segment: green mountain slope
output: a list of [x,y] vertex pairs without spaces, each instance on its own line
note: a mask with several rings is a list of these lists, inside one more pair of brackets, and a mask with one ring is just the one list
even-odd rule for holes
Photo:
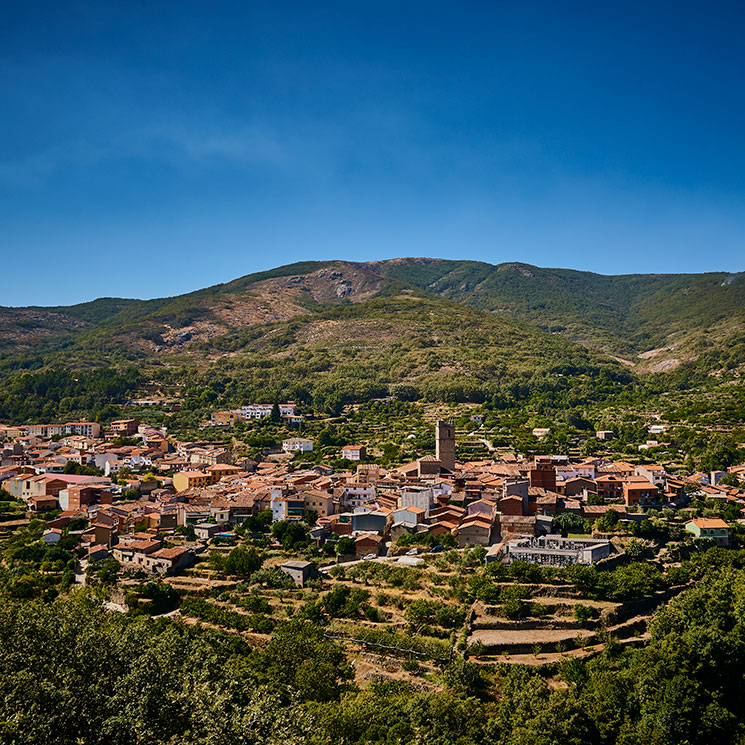
[[624,367],[587,349],[523,324],[407,288],[393,294],[380,295],[358,303],[340,304],[270,326],[200,341],[195,347],[205,359],[215,360],[208,377],[239,398],[255,397],[268,387],[277,393],[290,390],[294,398],[304,400],[311,396],[318,407],[335,410],[343,403],[392,394],[402,398],[423,398],[431,400],[480,401],[501,391],[518,397],[545,383],[565,389],[571,377],[579,391],[583,378],[603,379],[608,386],[626,383],[631,379]]
[[547,269],[516,263],[492,265],[481,262],[411,258],[369,263],[370,267],[383,275],[413,284],[453,300],[494,313],[508,314],[592,348],[627,359],[642,369],[670,369],[720,344],[729,344],[741,337],[745,326],[745,273],[729,274],[724,273],[652,275],[648,274],[609,276],[563,269]]
[[624,367],[605,356],[515,318],[467,306],[398,279],[380,275],[369,266],[345,262],[324,262],[288,266],[177,297],[145,301],[97,301],[85,308],[45,310],[57,322],[40,331],[37,309],[4,309],[26,336],[3,326],[6,348],[0,367],[14,399],[5,405],[6,419],[19,409],[34,414],[24,397],[39,395],[39,404],[54,382],[45,378],[41,386],[16,378],[25,371],[122,367],[134,362],[141,377],[189,390],[213,387],[227,400],[287,398],[312,402],[332,412],[345,403],[392,394],[402,397],[474,402],[499,395],[519,399],[534,390],[555,391],[581,390],[584,380],[592,390],[622,386],[631,379]]
[[[105,298],[75,306],[47,308],[0,308],[0,348],[12,352],[87,335],[130,335],[124,346],[132,343],[139,332],[156,339],[158,333],[212,322],[211,335],[223,333],[233,327],[285,319],[330,303],[359,301],[398,285],[414,287],[472,307],[520,320],[608,354],[624,358],[643,369],[670,367],[739,336],[745,326],[745,273],[727,273],[650,275],[646,274],[610,276],[563,269],[546,269],[518,263],[492,265],[481,262],[412,258],[358,264],[347,262],[304,262],[250,275],[183,295],[146,301]],[[231,302],[240,306],[239,312],[229,313]]]
[[397,259],[383,262],[304,262],[250,275],[179,296],[144,301],[106,298],[70,307],[42,308],[0,308],[0,376],[7,379],[24,371],[96,368],[134,363],[143,375],[157,379],[219,381],[223,390],[242,397],[296,389],[296,398],[316,396],[348,401],[396,391],[427,398],[477,400],[487,395],[527,395],[525,387],[565,390],[567,379],[582,388],[582,376],[589,376],[595,389],[629,380],[638,372],[679,369],[675,376],[703,376],[745,362],[745,275],[630,275],[609,277],[583,272],[508,264],[494,266],[480,262],[425,259]]

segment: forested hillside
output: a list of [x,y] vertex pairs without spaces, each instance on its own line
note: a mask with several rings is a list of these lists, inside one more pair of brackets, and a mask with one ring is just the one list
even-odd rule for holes
[[55,601],[0,599],[0,741],[19,745],[127,742],[193,745],[296,745],[392,745],[396,743],[434,743],[438,745],[617,744],[701,745],[741,741],[744,733],[741,712],[745,681],[741,661],[745,643],[743,552],[711,549],[685,566],[696,582],[652,619],[648,645],[628,650],[609,637],[602,652],[586,662],[576,658],[535,668],[505,665],[481,666],[456,655],[452,662],[441,661],[440,686],[416,690],[411,683],[390,681],[359,689],[342,646],[324,636],[324,627],[310,620],[289,620],[278,626],[266,647],[256,646],[240,635],[158,619],[107,612],[87,590]]
[[745,327],[745,273],[673,274],[658,275],[638,274],[610,276],[563,269],[546,269],[518,263],[492,265],[479,262],[412,258],[370,263],[381,274],[407,282],[470,306],[522,319],[595,349],[626,358],[642,369],[663,370],[676,367],[680,362],[690,360],[711,347],[743,342]]
[[[584,272],[542,269],[520,264],[490,265],[476,262],[423,259],[399,259],[377,263],[308,262],[280,267],[180,296],[143,301],[106,298],[70,307],[0,309],[0,381],[0,420],[58,416],[92,402],[94,411],[126,399],[144,381],[179,387],[182,394],[209,387],[226,403],[252,398],[293,398],[333,413],[348,403],[391,394],[403,399],[517,403],[542,390],[555,397],[556,405],[580,405],[583,400],[602,400],[639,384],[655,391],[697,385],[722,375],[736,378],[745,360],[745,276],[724,274],[600,276]],[[131,389],[111,388],[85,372],[108,367],[114,377],[123,374]],[[64,370],[78,383],[74,391],[66,390],[65,375],[55,382],[55,370]],[[664,380],[650,380],[648,372],[664,371]]]

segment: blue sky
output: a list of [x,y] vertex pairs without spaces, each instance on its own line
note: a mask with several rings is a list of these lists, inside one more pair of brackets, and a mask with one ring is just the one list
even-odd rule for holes
[[38,2],[5,4],[0,32],[0,288],[0,305],[73,303],[101,296],[151,297],[177,294],[291,261],[334,258],[365,260],[404,255],[522,262],[610,273],[745,270],[745,55],[741,39],[745,10],[741,3],[661,2],[358,2]]

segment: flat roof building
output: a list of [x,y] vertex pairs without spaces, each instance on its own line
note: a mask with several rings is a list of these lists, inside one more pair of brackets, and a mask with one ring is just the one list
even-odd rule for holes
[[541,565],[560,566],[575,564],[582,564],[589,565],[609,556],[611,552],[611,542],[607,540],[590,538],[586,539],[577,539],[567,538],[554,534],[538,537],[530,537],[508,542],[505,547],[508,562],[517,561],[524,561]]

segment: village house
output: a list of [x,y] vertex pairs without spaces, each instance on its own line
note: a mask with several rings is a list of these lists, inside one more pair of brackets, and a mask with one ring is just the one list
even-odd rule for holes
[[498,510],[502,515],[520,516],[528,513],[529,509],[528,494],[526,493],[525,497],[515,496],[507,496],[498,501]]
[[729,526],[725,521],[719,518],[697,518],[688,522],[685,527],[686,531],[692,534],[697,538],[707,538],[713,540],[718,546],[727,546],[729,543]]
[[389,511],[381,510],[370,510],[363,508],[359,508],[350,515],[350,521],[354,532],[363,531],[382,533],[386,530],[390,515]]
[[144,569],[147,567],[146,558],[149,555],[160,549],[162,545],[162,541],[156,537],[146,534],[134,534],[127,536],[121,536],[118,543],[111,548],[111,555],[120,563],[128,567],[140,568]]
[[538,533],[537,521],[535,516],[514,515],[499,514],[499,521],[500,531],[503,539],[512,536],[536,536]]
[[65,434],[71,434],[80,435],[96,439],[100,439],[101,429],[100,424],[93,422],[69,422],[64,425],[65,429]]
[[326,517],[334,513],[335,509],[333,496],[325,492],[317,490],[309,490],[301,492],[300,496],[304,499],[304,508],[306,512],[313,512],[319,517]]
[[597,477],[595,481],[597,489],[598,496],[606,500],[617,500],[623,498],[623,486],[624,482],[622,478],[615,474],[602,474]]
[[627,515],[627,511],[625,505],[616,504],[600,505],[591,505],[583,504],[581,513],[584,518],[593,522],[597,519],[611,510],[612,510],[618,513],[620,519],[625,519]]
[[289,438],[282,441],[282,449],[286,452],[298,452],[303,453],[312,452],[314,444],[312,440],[304,438]]
[[[274,404],[252,404],[244,406],[240,409],[241,416],[245,419],[260,419],[271,416]],[[281,416],[290,416],[294,417],[296,415],[294,402],[287,402],[289,403],[277,405]]]
[[557,491],[561,494],[568,497],[580,496],[591,493],[597,493],[598,488],[596,482],[592,479],[584,477],[578,476],[557,483]]
[[305,515],[305,499],[301,496],[279,496],[271,499],[272,522],[285,521],[301,521]]
[[23,436],[28,433],[28,428],[25,426],[10,426],[0,425],[0,440],[13,440]]
[[295,583],[298,587],[304,587],[307,582],[317,577],[317,571],[315,566],[312,562],[296,560],[294,561],[288,561],[280,565],[280,569],[292,578]]
[[380,480],[380,467],[376,464],[362,464],[362,463],[357,466],[354,478],[354,484],[365,485],[374,484]]
[[398,502],[398,508],[410,507],[416,507],[424,510],[427,516],[429,515],[429,510],[435,506],[434,492],[431,487],[417,486],[411,486],[402,489]]
[[56,498],[60,491],[68,485],[67,480],[56,475],[51,475],[31,473],[24,473],[5,479],[4,488],[14,497],[27,501],[35,497],[43,497],[52,496]]
[[370,554],[380,555],[379,554],[383,545],[383,537],[377,533],[370,532],[359,535],[354,539],[356,556],[358,560]]
[[27,505],[29,512],[36,513],[46,512],[56,509],[58,506],[58,500],[56,496],[51,495],[47,496],[36,496],[32,497],[27,501]]
[[189,453],[189,459],[192,464],[205,465],[230,464],[231,458],[230,454],[225,448],[193,448]]
[[211,414],[210,422],[212,426],[235,426],[242,418],[240,411],[218,411]]
[[223,530],[223,524],[219,523],[202,522],[195,525],[193,527],[196,537],[201,540],[209,540],[215,535]]
[[479,545],[488,547],[492,542],[492,534],[494,527],[494,522],[487,516],[478,512],[465,518],[457,528],[456,533],[459,547],[464,548],[467,546],[472,546]]
[[489,500],[482,499],[470,503],[467,508],[468,517],[477,514],[481,514],[492,520],[495,518],[496,510],[496,503]]
[[375,485],[364,485],[356,484],[348,484],[344,486],[341,498],[344,506],[350,508],[354,508],[362,506],[376,497],[376,489]]
[[542,488],[551,491],[556,491],[556,473],[554,460],[549,456],[537,456],[534,461],[534,465],[529,472],[529,487]]
[[656,486],[643,476],[635,476],[626,478],[623,482],[623,498],[626,505],[631,506],[651,504],[659,501],[659,492]]
[[104,545],[110,547],[113,543],[119,527],[119,520],[115,517],[100,512],[96,514],[92,527],[94,531],[94,543]]
[[241,469],[237,466],[225,463],[216,463],[216,464],[205,467],[203,470],[209,477],[211,484],[218,483],[223,478],[234,475],[241,472]]
[[111,426],[112,434],[116,437],[129,437],[138,433],[138,429],[140,425],[140,420],[136,419],[124,419],[112,421]]
[[365,460],[366,456],[366,447],[358,445],[347,445],[342,447],[341,452],[341,457],[348,460],[357,461]]
[[37,425],[28,425],[25,429],[25,434],[29,436],[36,436],[44,439],[48,439],[61,436],[65,434],[65,425],[55,424],[41,424]]
[[655,464],[650,464],[648,465],[636,465],[634,472],[637,477],[643,477],[660,489],[666,489],[666,474],[664,469],[662,466]]
[[394,524],[404,523],[410,526],[415,526],[420,523],[423,523],[427,515],[426,510],[418,507],[409,506],[394,510],[392,514],[392,519]]
[[84,484],[69,485],[58,494],[60,508],[64,511],[76,511],[93,504],[112,504],[112,492],[109,484],[88,484]]
[[159,549],[145,558],[145,564],[146,569],[154,573],[163,575],[172,574],[189,567],[194,562],[194,553],[191,548],[184,546],[178,546],[169,548]]
[[173,485],[177,492],[183,492],[195,488],[203,488],[208,486],[211,482],[210,475],[202,471],[195,470],[193,471],[184,471],[174,474],[173,479]]

